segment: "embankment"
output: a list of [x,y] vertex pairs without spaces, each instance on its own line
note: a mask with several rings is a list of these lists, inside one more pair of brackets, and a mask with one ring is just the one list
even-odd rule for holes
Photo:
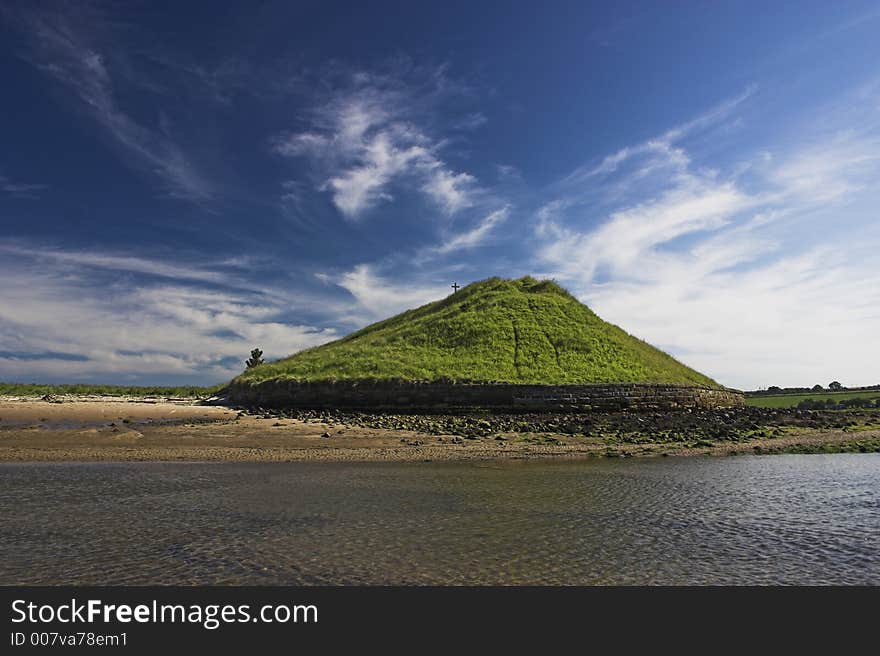
[[745,405],[744,395],[736,390],[691,386],[659,384],[569,385],[535,385],[389,381],[332,381],[306,382],[280,379],[254,384],[235,382],[221,392],[222,403],[235,406],[273,408],[352,408],[380,410],[424,410],[485,408],[515,410],[577,410],[604,412],[627,410],[662,410],[688,408],[712,408],[741,407]]

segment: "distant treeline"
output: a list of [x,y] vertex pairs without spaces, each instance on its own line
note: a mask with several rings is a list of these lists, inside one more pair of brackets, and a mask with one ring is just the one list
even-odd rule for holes
[[833,386],[823,387],[820,385],[815,385],[811,387],[785,387],[771,386],[766,389],[750,391],[744,392],[748,396],[774,396],[788,394],[802,394],[816,392],[832,393],[837,392],[880,391],[880,384],[876,385],[855,387]]
[[92,384],[61,384],[57,385],[45,384],[0,383],[0,395],[23,396],[33,396],[37,397],[70,395],[152,397],[208,397],[213,395],[222,388],[222,384],[208,387],[198,386],[123,386]]
[[837,400],[831,398],[821,399],[806,399],[799,402],[796,407],[801,410],[839,410],[856,409],[875,408],[880,409],[880,397],[871,399],[869,398],[856,397],[854,398],[845,398]]

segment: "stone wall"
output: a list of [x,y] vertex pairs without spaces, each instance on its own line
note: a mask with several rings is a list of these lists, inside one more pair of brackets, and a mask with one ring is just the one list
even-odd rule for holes
[[256,385],[232,384],[225,390],[223,402],[239,406],[273,408],[336,408],[390,410],[431,410],[485,408],[523,410],[568,410],[573,409],[599,411],[737,407],[745,405],[744,396],[740,391],[692,386],[657,384],[577,385],[528,385],[510,384],[424,383],[396,381],[349,381],[329,382],[268,381]]

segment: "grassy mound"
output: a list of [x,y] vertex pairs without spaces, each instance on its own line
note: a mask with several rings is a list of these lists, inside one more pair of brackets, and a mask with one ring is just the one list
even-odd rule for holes
[[691,384],[719,387],[714,381],[680,363],[672,357],[603,320],[556,283],[526,277],[516,280],[493,278],[470,285],[444,299],[375,323],[342,339],[249,369],[235,380],[239,383],[257,383],[273,379],[294,379],[299,381],[369,379],[400,379],[426,381],[495,382],[530,384],[570,384],[634,382],[649,383]]

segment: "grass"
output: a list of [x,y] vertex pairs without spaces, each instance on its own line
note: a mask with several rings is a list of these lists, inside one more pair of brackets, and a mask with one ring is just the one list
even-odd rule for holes
[[801,401],[838,401],[859,398],[872,400],[880,398],[880,390],[859,390],[855,391],[825,392],[815,392],[796,394],[784,394],[769,396],[747,396],[747,404],[754,407],[775,408],[785,408],[796,407]]
[[288,358],[248,369],[234,382],[252,384],[274,379],[291,379],[305,381],[343,379],[397,379],[427,381],[443,380],[535,384],[568,384],[642,382],[719,386],[713,380],[685,366],[667,354],[604,321],[557,284],[527,277],[516,280],[493,278],[470,285],[444,299],[375,323],[342,339],[294,354]]
[[843,442],[807,444],[807,443],[788,445],[781,447],[755,447],[756,453],[775,454],[828,454],[851,453],[880,453],[880,438],[866,438]]
[[55,396],[71,395],[76,396],[177,397],[206,397],[214,395],[221,389],[222,385],[208,387],[192,386],[126,386],[75,384],[62,384],[58,385],[40,384],[0,383],[0,396],[27,396],[40,397],[48,395]]

